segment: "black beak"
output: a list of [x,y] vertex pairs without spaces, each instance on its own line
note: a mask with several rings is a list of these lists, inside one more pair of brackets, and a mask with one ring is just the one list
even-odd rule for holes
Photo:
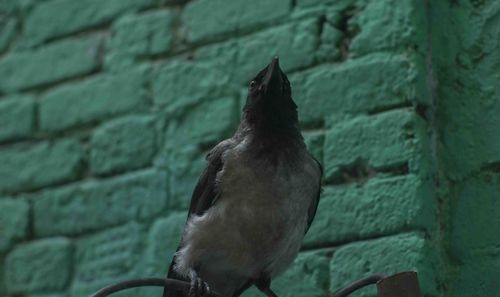
[[267,71],[264,77],[262,84],[263,88],[265,92],[269,92],[272,89],[282,90],[281,89],[282,80],[281,75],[281,70],[279,64],[279,59],[276,55],[267,67]]

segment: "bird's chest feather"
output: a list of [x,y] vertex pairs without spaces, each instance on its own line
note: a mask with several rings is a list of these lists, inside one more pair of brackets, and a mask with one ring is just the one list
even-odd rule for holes
[[283,158],[278,158],[273,165],[268,162],[248,161],[250,159],[236,153],[227,157],[224,168],[218,177],[218,189],[220,193],[220,197],[213,209],[213,219],[221,223],[224,227],[230,243],[225,249],[234,257],[228,257],[236,262],[240,261],[239,266],[243,263],[255,263],[257,258],[261,262],[258,266],[272,266],[282,258],[293,257],[298,249],[306,228],[307,216],[307,209],[310,202],[306,177],[300,168],[294,168],[295,165]]
[[274,163],[257,160],[235,153],[227,158],[223,170],[219,173],[217,186],[220,193],[220,207],[230,217],[237,215],[239,219],[245,218],[244,222],[253,225],[271,225],[273,229],[280,228],[282,224],[288,225],[286,221],[290,219],[296,219],[305,213],[304,209],[310,201],[305,196],[303,192],[306,179],[302,170],[284,157],[276,159]]
[[299,157],[292,160],[282,157],[270,162],[245,155],[245,151],[235,150],[224,156],[224,168],[217,174],[217,188],[218,196],[214,204],[201,216],[194,216],[189,219],[184,239],[187,244],[179,253],[178,268],[187,267],[193,263],[198,263],[209,271],[213,269],[239,274],[258,273],[264,270],[273,275],[282,271],[291,262],[298,252],[307,224],[307,214],[308,208],[315,194],[317,182],[314,176],[314,171],[308,162],[302,162]]

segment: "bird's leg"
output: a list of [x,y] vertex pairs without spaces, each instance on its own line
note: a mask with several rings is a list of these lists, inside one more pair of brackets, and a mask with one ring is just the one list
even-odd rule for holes
[[190,282],[189,297],[201,297],[208,296],[210,293],[210,288],[208,284],[201,279],[195,269],[191,269],[190,272]]
[[255,281],[254,282],[255,286],[263,293],[267,296],[270,297],[279,297],[271,290],[270,286],[271,282],[269,277],[261,277]]
[[266,296],[271,297],[279,297],[269,288],[266,288],[259,290],[264,293]]

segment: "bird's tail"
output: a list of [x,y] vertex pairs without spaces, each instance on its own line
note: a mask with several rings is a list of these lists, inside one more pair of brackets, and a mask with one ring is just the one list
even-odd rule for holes
[[[172,288],[165,287],[163,293],[162,297],[189,297],[187,296],[189,295],[182,291],[172,289]],[[167,278],[180,280],[185,281],[189,281],[184,277],[175,272],[174,268],[175,259],[171,264],[168,271]]]

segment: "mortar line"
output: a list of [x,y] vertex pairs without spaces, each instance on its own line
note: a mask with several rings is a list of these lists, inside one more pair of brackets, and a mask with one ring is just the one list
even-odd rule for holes
[[435,165],[432,173],[434,182],[433,187],[438,206],[437,215],[438,229],[435,230],[438,240],[440,259],[445,271],[439,280],[443,289],[442,296],[451,296],[452,291],[450,286],[441,284],[449,284],[452,277],[452,269],[453,265],[450,253],[447,239],[450,235],[449,217],[450,205],[450,197],[438,190],[443,186],[443,182],[441,174],[442,165],[440,161],[439,150],[438,145],[440,137],[438,127],[439,106],[438,79],[435,75],[434,66],[433,35],[434,31],[431,11],[434,9],[430,0],[425,0],[425,14],[427,25],[426,29],[427,45],[425,61],[426,65],[426,82],[428,91],[430,98],[429,126],[431,131],[430,144],[431,156]]
[[415,228],[407,228],[403,227],[395,230],[391,232],[377,234],[373,234],[365,236],[359,237],[355,237],[348,239],[338,240],[334,240],[327,242],[316,244],[306,245],[300,249],[300,252],[314,251],[318,250],[339,248],[351,244],[375,240],[401,235],[403,235],[415,232],[420,233],[426,235],[428,234],[427,230],[423,229]]

